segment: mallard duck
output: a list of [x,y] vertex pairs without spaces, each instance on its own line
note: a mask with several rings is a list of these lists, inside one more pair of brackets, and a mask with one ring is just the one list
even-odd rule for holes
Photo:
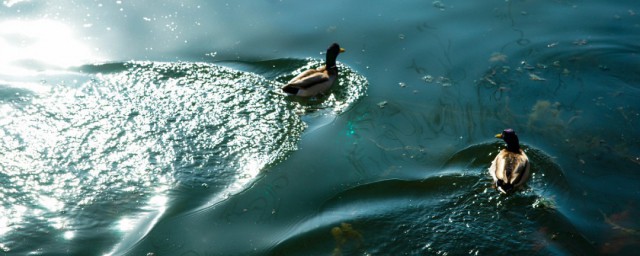
[[489,170],[494,182],[494,186],[502,193],[507,194],[522,186],[528,180],[530,173],[530,164],[528,158],[525,153],[520,147],[518,138],[513,129],[506,129],[500,134],[495,135],[496,138],[503,139],[506,143],[507,147],[501,150],[492,163]]
[[286,84],[282,89],[285,93],[302,97],[308,97],[315,96],[328,90],[334,83],[338,75],[338,69],[336,65],[336,59],[339,53],[346,51],[336,43],[334,43],[327,49],[326,56],[326,60],[325,65],[319,68],[307,70],[298,75]]

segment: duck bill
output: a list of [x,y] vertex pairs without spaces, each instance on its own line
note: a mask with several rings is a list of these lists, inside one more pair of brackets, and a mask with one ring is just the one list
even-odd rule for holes
[[346,51],[344,48],[340,48],[340,53],[342,53]]
[[501,139],[503,137],[502,134],[497,134],[496,133],[495,138],[500,138]]

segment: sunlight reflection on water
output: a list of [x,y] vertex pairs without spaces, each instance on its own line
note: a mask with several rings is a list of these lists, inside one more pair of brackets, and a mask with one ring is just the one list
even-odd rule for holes
[[[54,1],[4,0],[0,10],[0,74],[0,252],[95,255],[113,249],[114,255],[133,247],[131,255],[159,254],[329,254],[334,247],[346,253],[407,254],[630,254],[638,249],[638,169],[640,150],[638,95],[638,31],[640,20],[635,0],[485,1],[404,1],[395,5],[373,0],[366,8],[354,2],[238,1]],[[485,166],[499,147],[490,136],[507,127],[517,129],[531,154],[534,171],[528,189],[512,197],[502,198],[491,189]],[[316,55],[328,41],[337,41],[349,51],[338,60],[362,72],[360,76],[346,66],[340,83],[327,98],[282,100],[275,90],[304,68],[322,65]],[[200,61],[242,62],[246,69],[227,70]],[[345,237],[333,235],[356,230],[365,242],[340,244]],[[92,63],[102,53],[113,63],[68,70],[63,67]],[[484,145],[460,156],[454,166],[441,168],[470,145]],[[363,76],[372,82],[371,90],[346,85],[367,83]],[[299,17],[311,5],[317,15]],[[50,79],[50,74],[69,77]]]
[[[145,63],[141,62],[84,66],[76,76],[82,83],[73,86],[53,85],[49,93],[26,95],[1,106],[8,111],[0,113],[2,142],[0,148],[7,157],[0,159],[0,166],[12,182],[0,189],[6,203],[0,210],[3,216],[12,216],[1,221],[3,235],[19,235],[19,223],[28,222],[27,226],[57,229],[61,238],[72,241],[77,230],[107,226],[110,230],[124,235],[123,244],[134,243],[153,228],[173,200],[168,194],[177,187],[208,191],[211,199],[200,207],[210,206],[242,190],[256,178],[264,167],[277,162],[294,149],[305,125],[298,114],[308,111],[332,113],[343,110],[361,95],[350,94],[351,89],[362,93],[367,83],[354,84],[366,80],[347,70],[344,81],[347,92],[335,91],[338,95],[323,101],[321,109],[312,104],[302,104],[287,98],[279,92],[280,84],[254,74],[203,63]],[[70,218],[79,211],[104,212],[101,218]],[[36,224],[28,219],[38,219]]]
[[[0,63],[0,75],[21,77],[35,75],[43,69],[62,69],[87,63],[91,63],[98,60],[98,56],[94,52],[87,44],[78,37],[70,27],[59,21],[43,19],[37,20],[8,20],[0,22]],[[4,3],[10,6],[12,3]]]

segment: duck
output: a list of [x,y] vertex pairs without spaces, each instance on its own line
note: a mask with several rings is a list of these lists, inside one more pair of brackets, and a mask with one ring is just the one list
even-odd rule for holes
[[492,162],[489,171],[493,179],[493,184],[495,188],[503,194],[509,194],[524,185],[530,176],[530,163],[528,158],[524,151],[520,148],[518,136],[516,134],[514,130],[509,128],[502,131],[502,133],[495,135],[495,137],[504,140],[506,144],[506,148],[502,149]]
[[332,43],[327,50],[325,65],[316,69],[306,70],[289,81],[286,85],[282,87],[282,90],[289,95],[293,95],[301,97],[311,97],[322,94],[330,89],[338,78],[338,68],[336,65],[336,61],[337,57],[340,53],[345,52],[345,49],[340,47],[338,43]]

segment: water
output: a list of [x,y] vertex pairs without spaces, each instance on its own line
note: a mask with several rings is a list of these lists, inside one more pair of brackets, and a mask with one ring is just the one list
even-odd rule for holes
[[[529,255],[631,255],[640,247],[639,198],[640,138],[639,134],[640,28],[639,5],[634,1],[423,1],[351,3],[340,1],[301,3],[286,1],[142,1],[46,2],[42,1],[2,1],[0,12],[0,250],[6,254],[85,255],[497,255],[517,253]],[[511,196],[501,196],[493,189],[486,169],[503,144],[492,137],[506,127],[515,128],[532,163],[533,175],[525,189]],[[306,100],[287,98],[277,89],[304,68],[321,66],[324,49],[335,40],[348,50],[338,58],[341,70],[340,81],[328,96]]]

